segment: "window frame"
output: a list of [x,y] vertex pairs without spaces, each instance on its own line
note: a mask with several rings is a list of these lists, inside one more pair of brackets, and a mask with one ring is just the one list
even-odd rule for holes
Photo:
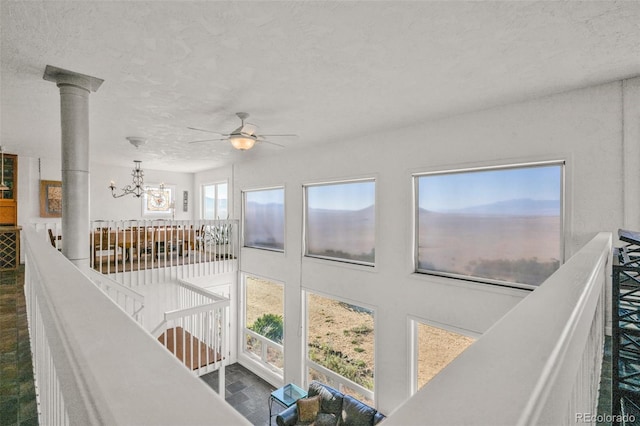
[[[281,379],[284,377],[285,353],[285,344],[286,328],[285,309],[286,303],[285,284],[283,282],[251,273],[243,272],[241,275],[241,285],[240,290],[241,294],[240,321],[240,335],[238,336],[239,350],[242,355],[277,377]],[[248,301],[247,296],[247,279],[263,280],[280,286],[282,291],[282,297],[283,339],[282,343],[278,343],[249,329],[246,322]],[[261,347],[265,349],[262,352],[262,356],[259,356],[255,353],[246,349],[246,337],[247,333],[257,335],[261,343]],[[283,368],[281,369],[270,363],[264,358],[268,356],[268,347],[273,348],[281,352],[283,361]]]
[[[481,336],[481,334],[473,331],[460,328],[425,319],[417,316],[409,315],[408,318],[409,342],[410,361],[409,378],[409,392],[412,396],[420,390],[419,383],[419,349],[420,345],[419,338],[419,326],[420,324],[439,329],[447,332],[474,339],[475,341],[468,346],[473,345]],[[446,365],[440,371],[444,370],[448,365],[469,348],[468,347],[455,357]]]
[[560,183],[559,194],[560,198],[559,231],[559,267],[566,261],[565,246],[565,229],[567,225],[566,211],[567,197],[567,161],[563,159],[555,159],[551,160],[506,163],[447,169],[440,169],[429,171],[416,172],[411,175],[413,188],[413,210],[412,214],[413,224],[412,228],[413,244],[412,268],[415,275],[421,275],[434,276],[476,283],[531,290],[536,289],[539,285],[520,283],[453,273],[419,268],[419,194],[419,178],[426,176],[447,175],[488,171],[511,170],[516,169],[555,166],[560,166]]
[[[219,181],[207,183],[202,183],[200,186],[200,202],[201,206],[200,211],[200,216],[202,220],[227,220],[230,216],[230,207],[229,184],[228,180],[222,180],[224,181]],[[205,207],[205,188],[210,186],[214,186],[215,188],[214,215],[214,219],[207,219],[205,216],[206,212]],[[226,185],[227,189],[227,218],[219,218],[219,211],[218,207],[219,199],[219,185]]]
[[[318,259],[324,261],[338,262],[338,263],[363,266],[369,268],[376,268],[376,243],[378,231],[378,202],[377,181],[376,177],[363,177],[358,178],[312,183],[303,184],[303,246],[303,257],[310,259]],[[361,260],[313,254],[309,254],[309,212],[308,193],[307,189],[311,187],[316,187],[336,185],[342,185],[354,183],[362,183],[365,182],[372,182],[374,186],[373,208],[374,212],[373,237],[374,244],[373,261],[371,262]]]
[[[270,251],[277,253],[285,253],[286,247],[286,190],[284,185],[278,186],[260,188],[241,190],[242,210],[241,215],[242,225],[242,247],[245,248]],[[246,233],[246,212],[247,208],[246,204],[247,200],[246,197],[247,193],[265,191],[272,191],[274,190],[282,190],[283,198],[283,238],[282,242],[283,246],[282,248],[276,248],[263,246],[249,245],[247,244]]]
[[[310,289],[302,288],[303,331],[303,341],[302,339],[303,349],[302,357],[303,363],[303,382],[307,387],[309,383],[310,369],[313,369],[321,373],[338,382],[337,388],[342,392],[344,386],[362,395],[371,401],[377,406],[377,376],[375,372],[378,361],[378,340],[376,334],[378,327],[378,317],[376,308],[361,301],[355,301]],[[374,336],[373,347],[374,354],[373,377],[373,390],[370,390],[359,384],[310,359],[309,354],[309,295],[314,295],[322,298],[344,303],[366,309],[370,311],[373,317]]]

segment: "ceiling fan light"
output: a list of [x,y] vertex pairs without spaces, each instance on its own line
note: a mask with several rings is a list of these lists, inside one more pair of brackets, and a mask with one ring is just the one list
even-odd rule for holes
[[242,150],[248,150],[252,148],[256,142],[255,138],[246,137],[242,136],[232,136],[229,138],[232,145],[235,149]]

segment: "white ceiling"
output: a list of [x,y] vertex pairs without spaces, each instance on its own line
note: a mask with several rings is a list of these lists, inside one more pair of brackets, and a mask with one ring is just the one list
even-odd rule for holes
[[[38,2],[1,0],[1,26],[0,142],[7,152],[36,157],[60,158],[60,117],[58,88],[41,77],[47,64],[106,80],[98,91],[90,95],[91,153],[93,162],[129,166],[134,158],[142,160],[145,168],[191,172],[322,143],[334,142],[412,125],[436,117],[503,104],[589,85],[640,75],[640,2],[467,2],[333,1],[311,2],[125,1]],[[187,143],[208,135],[186,128],[190,126],[229,132],[238,126],[237,111],[247,111],[261,133],[296,133],[298,138],[272,138],[286,148],[262,144],[247,153],[235,151],[225,142]],[[148,143],[137,150],[124,139],[128,136],[148,137]]]

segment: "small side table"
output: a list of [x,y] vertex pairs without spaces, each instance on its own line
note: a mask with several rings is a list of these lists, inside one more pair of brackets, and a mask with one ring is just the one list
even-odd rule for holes
[[269,401],[269,424],[271,424],[271,418],[277,414],[272,414],[272,405],[274,401],[286,409],[296,403],[297,400],[307,397],[307,392],[294,384],[291,383],[277,389],[270,394]]

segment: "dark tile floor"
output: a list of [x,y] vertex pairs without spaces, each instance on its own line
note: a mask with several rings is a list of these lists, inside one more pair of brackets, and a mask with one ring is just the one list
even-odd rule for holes
[[[605,343],[601,373],[599,394],[597,410],[597,414],[600,415],[603,420],[609,418],[612,412],[612,345],[610,336],[605,336]],[[597,426],[610,426],[612,422],[597,422]]]
[[0,425],[15,425],[38,425],[36,396],[34,386],[32,363],[24,294],[24,265],[16,271],[0,271]]
[[[269,422],[269,395],[276,388],[239,364],[236,363],[226,367],[225,374],[226,401],[253,424],[263,426],[273,424],[275,425],[275,416]],[[200,377],[217,392],[218,390],[218,371]],[[277,404],[273,404],[273,415],[283,409]]]

